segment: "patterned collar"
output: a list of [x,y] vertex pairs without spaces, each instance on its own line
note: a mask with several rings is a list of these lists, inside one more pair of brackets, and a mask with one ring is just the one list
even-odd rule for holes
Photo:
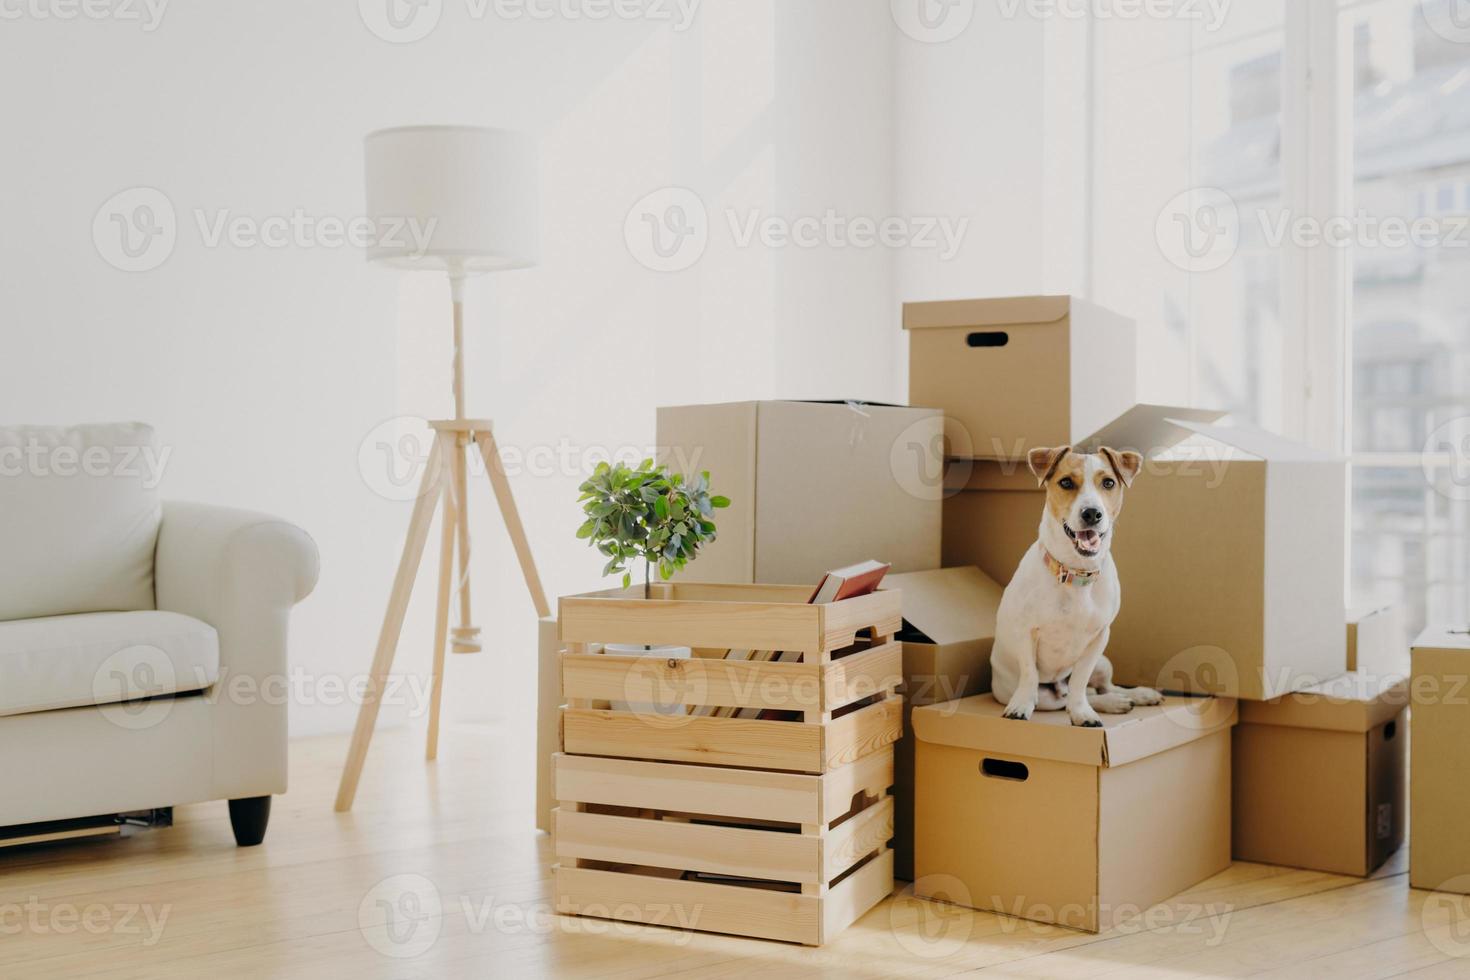
[[1082,570],[1070,568],[1052,556],[1046,548],[1042,545],[1042,556],[1048,569],[1054,578],[1063,585],[1074,584],[1080,587],[1090,586],[1101,573],[1101,569],[1093,570]]

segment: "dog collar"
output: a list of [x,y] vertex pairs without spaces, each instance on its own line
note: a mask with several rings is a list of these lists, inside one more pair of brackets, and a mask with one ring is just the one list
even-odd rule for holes
[[1090,586],[1102,570],[1083,570],[1073,569],[1058,560],[1043,546],[1042,555],[1048,569],[1051,573],[1063,585],[1074,584],[1081,587]]

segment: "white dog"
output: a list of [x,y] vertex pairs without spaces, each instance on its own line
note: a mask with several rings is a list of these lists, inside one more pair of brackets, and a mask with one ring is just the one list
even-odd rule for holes
[[1112,684],[1112,666],[1104,654],[1111,624],[1120,609],[1121,591],[1117,570],[1109,552],[1125,490],[1141,470],[1141,455],[1103,448],[1096,454],[1082,454],[1068,447],[1031,450],[1027,461],[1047,495],[1037,543],[1028,549],[1001,599],[991,660],[993,697],[1006,705],[1005,717],[1026,721],[1035,710],[1067,710],[1073,726],[1101,727],[1098,712],[1127,713],[1136,705],[1158,704],[1163,696],[1149,688],[1122,688]]

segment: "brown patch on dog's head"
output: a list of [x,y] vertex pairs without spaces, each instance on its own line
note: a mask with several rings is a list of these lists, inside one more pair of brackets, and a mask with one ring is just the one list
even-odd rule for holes
[[1040,486],[1044,486],[1058,462],[1071,452],[1071,446],[1049,448],[1036,448],[1029,451],[1028,456],[1028,463]]
[[1082,486],[1086,456],[1072,451],[1071,447],[1037,448],[1028,453],[1028,462],[1039,483],[1047,491],[1047,507],[1059,523],[1065,521]]
[[1131,487],[1133,481],[1141,470],[1143,463],[1143,458],[1139,453],[1131,451],[1117,451],[1107,447],[1101,447],[1099,453],[1108,463],[1118,480],[1126,487]]

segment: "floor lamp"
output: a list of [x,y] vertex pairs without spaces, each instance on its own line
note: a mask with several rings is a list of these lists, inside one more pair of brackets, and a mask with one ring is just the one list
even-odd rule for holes
[[[433,440],[396,573],[335,804],[337,812],[351,808],[402,629],[409,599],[437,507],[443,505],[427,759],[436,758],[446,643],[458,654],[480,651],[479,629],[471,621],[467,484],[468,453],[477,453],[482,459],[538,616],[549,617],[549,608],[488,421],[466,417],[463,360],[463,289],[467,276],[536,265],[539,254],[538,180],[535,144],[523,134],[476,127],[420,126],[377,131],[365,138],[367,212],[377,234],[367,258],[394,267],[447,273],[453,304],[453,419],[430,422]],[[458,554],[458,626],[448,630],[456,550]]]

